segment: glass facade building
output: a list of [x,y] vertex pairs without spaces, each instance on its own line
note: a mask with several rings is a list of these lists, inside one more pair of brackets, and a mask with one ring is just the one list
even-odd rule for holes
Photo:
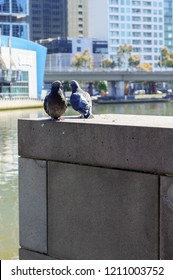
[[0,0],[0,27],[1,33],[2,35],[11,36],[17,37],[25,39],[29,39],[29,25],[27,21],[27,18],[29,14],[29,0]]
[[[42,89],[44,82],[44,73],[46,58],[47,49],[44,47],[31,41],[19,38],[14,37],[2,36],[3,45],[0,49],[0,98],[8,96],[13,97],[23,97],[40,98]],[[9,44],[9,40],[12,42],[10,44],[11,48],[7,47]]]
[[67,23],[68,21],[67,16],[68,18],[67,11],[67,0],[31,0],[29,1],[30,5],[30,15],[29,19],[30,27],[30,40],[34,41],[38,40],[43,39],[62,37],[67,37],[67,28],[68,30]]

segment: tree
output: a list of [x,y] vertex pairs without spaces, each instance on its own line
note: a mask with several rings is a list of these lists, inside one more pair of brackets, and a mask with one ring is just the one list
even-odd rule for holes
[[135,67],[140,64],[140,57],[138,55],[134,55],[132,56],[128,59],[129,65],[130,66]]
[[159,57],[158,65],[161,67],[163,66],[166,67],[173,67],[173,52],[169,52],[168,48],[166,47],[162,47],[160,56]]
[[106,59],[103,60],[102,63],[103,68],[112,68],[112,69],[116,66],[115,62],[111,59],[106,58]]
[[125,45],[120,45],[118,50],[117,53],[119,67],[120,66],[128,67],[128,61],[130,57],[133,50],[133,47],[131,45],[123,44]]
[[78,54],[75,54],[72,60],[72,65],[76,67],[78,70],[82,68],[86,68],[91,69],[93,66],[93,58],[91,54],[89,53],[89,49],[84,50],[82,53]]
[[107,83],[106,81],[96,81],[95,84],[96,91],[97,90],[100,92],[107,92],[108,88]]
[[137,65],[137,69],[142,71],[146,71],[147,72],[152,71],[152,65],[149,63],[145,63]]
[[166,62],[166,65],[165,66],[169,67],[173,67],[173,59],[172,58],[168,58]]

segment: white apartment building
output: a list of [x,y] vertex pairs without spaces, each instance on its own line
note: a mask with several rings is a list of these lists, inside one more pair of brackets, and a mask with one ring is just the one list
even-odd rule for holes
[[140,63],[148,62],[155,68],[158,64],[158,60],[160,53],[161,49],[164,45],[164,0],[106,0],[108,3],[108,52],[110,57],[115,61],[118,59],[116,54],[119,46],[125,44],[133,46],[133,55],[140,55]]
[[108,4],[107,0],[88,0],[88,36],[89,38],[93,38],[101,40],[108,40]]

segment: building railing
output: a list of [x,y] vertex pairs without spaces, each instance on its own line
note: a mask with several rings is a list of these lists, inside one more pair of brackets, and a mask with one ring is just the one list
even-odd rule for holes
[[[78,72],[78,71],[81,72],[111,72],[109,71],[122,72],[126,71],[133,72],[144,72],[146,71],[134,68],[128,67],[130,68],[117,67],[113,68],[95,67],[91,68],[91,69],[83,67],[78,68],[71,66],[64,66],[59,67],[58,65],[54,66],[53,66],[50,65],[45,67],[45,72],[69,72],[73,71]],[[173,67],[157,67],[147,72],[162,72],[164,71],[169,72],[173,71]]]

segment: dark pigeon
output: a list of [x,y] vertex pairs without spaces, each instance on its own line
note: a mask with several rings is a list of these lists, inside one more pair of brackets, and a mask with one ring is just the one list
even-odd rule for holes
[[60,118],[65,112],[67,108],[67,101],[65,97],[62,89],[62,85],[60,81],[54,81],[52,84],[50,93],[45,97],[43,106],[45,111],[52,119],[59,120]]
[[73,80],[72,80],[70,84],[72,89],[72,93],[70,97],[70,103],[73,109],[80,113],[82,118],[93,118],[92,111],[92,101],[90,96],[88,92],[83,91],[80,87],[77,81]]

